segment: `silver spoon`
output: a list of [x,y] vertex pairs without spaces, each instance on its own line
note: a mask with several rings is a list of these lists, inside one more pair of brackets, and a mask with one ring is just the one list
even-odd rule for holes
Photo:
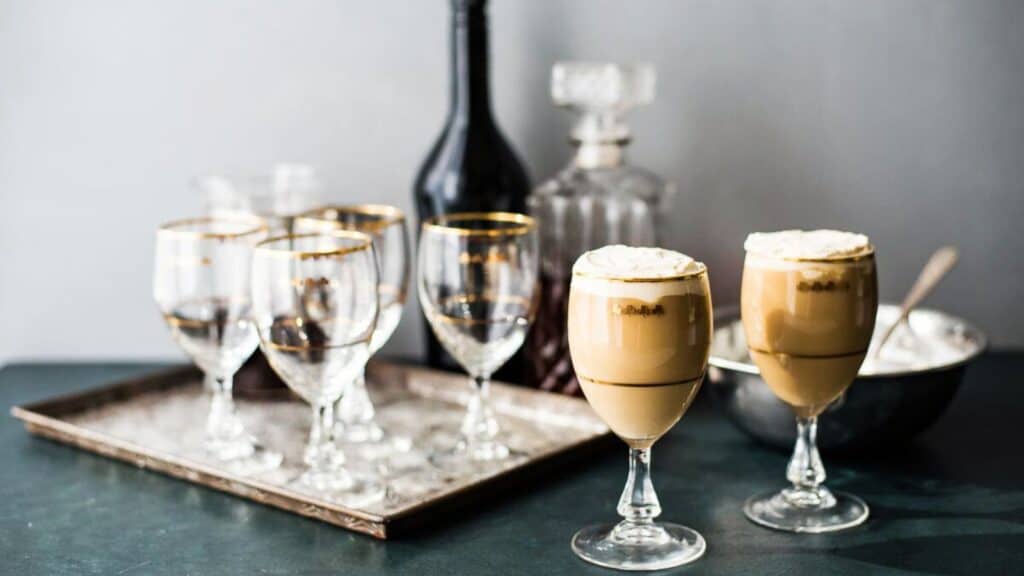
[[897,327],[907,319],[910,313],[935,287],[955,265],[958,260],[958,250],[952,246],[945,246],[935,251],[923,268],[910,290],[905,297],[900,307],[900,314],[896,320],[883,334],[877,346],[872,356],[877,357]]

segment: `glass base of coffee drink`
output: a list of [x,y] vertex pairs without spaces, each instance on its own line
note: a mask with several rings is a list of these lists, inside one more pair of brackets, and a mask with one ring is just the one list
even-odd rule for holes
[[657,570],[670,568],[692,562],[700,558],[706,550],[705,540],[697,531],[676,524],[664,523],[651,525],[629,526],[624,523],[591,526],[578,531],[571,542],[573,551],[582,558],[596,565],[621,570]]
[[869,515],[869,508],[862,499],[844,492],[832,492],[820,485],[815,491],[809,492],[788,488],[782,491],[758,495],[748,499],[744,506],[744,512],[748,519],[760,525],[777,530],[802,533],[822,533],[842,530],[859,525],[866,521]]

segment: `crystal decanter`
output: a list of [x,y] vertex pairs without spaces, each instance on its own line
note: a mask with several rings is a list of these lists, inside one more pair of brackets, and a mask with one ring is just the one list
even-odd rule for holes
[[654,172],[626,163],[626,150],[632,134],[622,118],[628,110],[654,101],[655,69],[648,65],[625,66],[608,63],[565,62],[554,65],[552,73],[552,96],[556,105],[570,109],[579,115],[570,135],[575,153],[569,165],[535,189],[528,199],[529,210],[539,221],[542,254],[540,308],[526,345],[529,368],[528,383],[535,387],[571,394],[580,394],[570,359],[566,330],[568,296],[572,264],[583,252],[606,245],[656,246],[659,242],[658,228],[673,193],[673,188]]

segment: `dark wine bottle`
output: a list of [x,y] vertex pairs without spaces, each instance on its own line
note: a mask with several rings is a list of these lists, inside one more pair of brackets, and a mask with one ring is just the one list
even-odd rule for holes
[[[441,214],[470,211],[478,212],[497,211],[526,212],[526,198],[530,190],[529,178],[523,165],[497,125],[491,110],[488,67],[488,35],[486,0],[451,0],[452,17],[451,32],[451,103],[444,129],[425,160],[417,176],[414,187],[414,198],[420,220]],[[425,322],[428,364],[441,369],[458,370],[458,365],[445,351]],[[525,358],[521,350],[494,375],[496,379],[520,383],[525,372]]]

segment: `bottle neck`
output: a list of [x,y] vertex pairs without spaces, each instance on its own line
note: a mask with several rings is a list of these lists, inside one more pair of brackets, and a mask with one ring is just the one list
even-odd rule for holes
[[489,85],[488,58],[489,53],[486,8],[486,0],[452,0],[451,75],[451,120],[456,121],[491,121]]
[[623,165],[625,161],[625,150],[627,141],[617,142],[591,141],[575,141],[576,151],[573,161],[575,166],[582,169],[614,168]]
[[572,129],[571,139],[577,150],[574,160],[576,166],[583,169],[610,168],[623,165],[625,149],[630,140],[630,132],[628,126],[613,113],[603,112],[584,112]]

